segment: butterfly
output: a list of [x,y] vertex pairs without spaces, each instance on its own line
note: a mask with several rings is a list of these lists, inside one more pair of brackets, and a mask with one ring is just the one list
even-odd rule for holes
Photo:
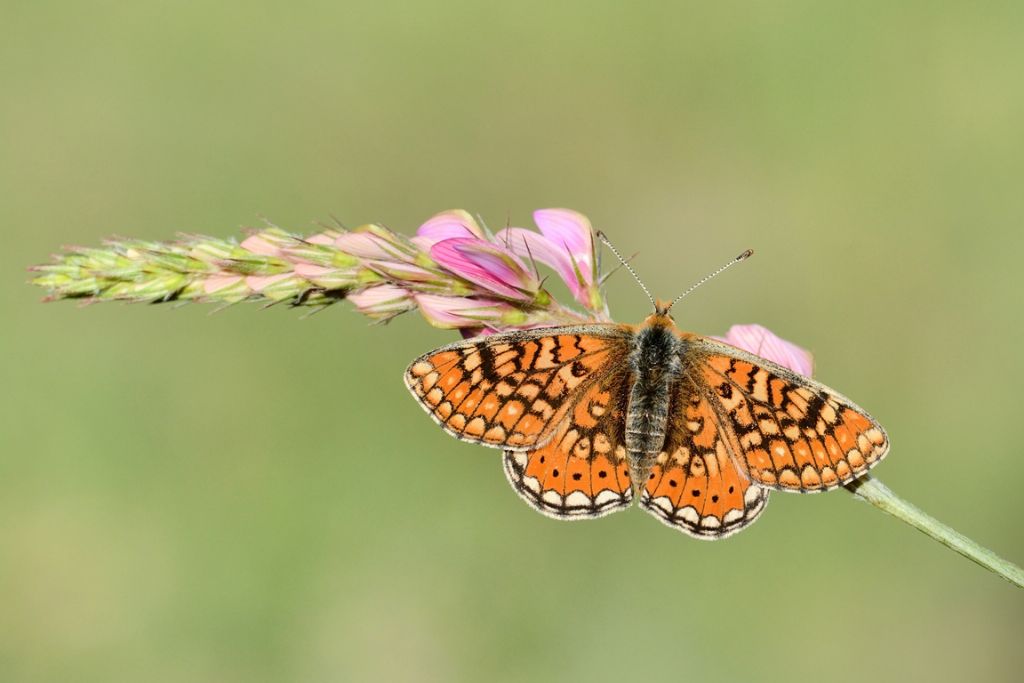
[[758,519],[772,490],[810,493],[834,489],[862,475],[886,455],[890,443],[884,429],[861,408],[834,390],[773,362],[711,338],[678,330],[664,305],[639,326],[605,323],[517,331],[460,341],[431,351],[412,362],[404,375],[408,388],[438,424],[456,438],[504,450],[504,469],[514,490],[532,507],[549,516],[565,519],[595,518],[627,508],[638,495],[641,507],[664,523],[699,539],[720,539],[736,533]]
[[754,253],[749,249],[700,280],[669,303],[657,301],[603,233],[595,234],[613,253],[650,298],[655,311],[639,326],[603,322],[517,331],[465,340],[438,348],[414,360],[406,370],[405,383],[419,403],[444,430],[459,439],[503,449],[505,474],[516,493],[539,512],[560,519],[596,518],[629,507],[638,495],[642,508],[666,524],[696,538],[712,540],[728,537],[754,522],[764,509],[771,490],[811,493],[837,488],[864,474],[887,454],[890,441],[881,425],[850,400],[822,384],[771,361],[715,339],[678,330],[669,311],[695,289]]

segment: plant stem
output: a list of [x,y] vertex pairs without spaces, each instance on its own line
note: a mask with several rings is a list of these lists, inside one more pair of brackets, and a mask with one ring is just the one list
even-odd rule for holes
[[915,506],[901,499],[879,481],[869,475],[865,476],[846,485],[847,490],[885,512],[916,528],[946,546],[1019,587],[1024,589],[1024,569],[1004,559],[930,516]]

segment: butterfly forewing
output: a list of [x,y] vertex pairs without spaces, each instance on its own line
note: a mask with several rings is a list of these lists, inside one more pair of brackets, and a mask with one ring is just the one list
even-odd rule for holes
[[523,450],[543,446],[568,417],[574,406],[597,380],[620,371],[624,366],[631,334],[627,327],[611,324],[593,324],[584,326],[521,331],[471,339],[446,346],[420,357],[409,366],[405,376],[406,384],[424,407],[445,430],[458,438],[496,447]]
[[809,492],[828,490],[847,483],[866,472],[886,455],[889,445],[885,430],[862,409],[848,399],[819,383],[776,364],[715,340],[684,335],[689,351],[687,372],[703,390],[721,424],[740,466],[754,483],[779,490]]

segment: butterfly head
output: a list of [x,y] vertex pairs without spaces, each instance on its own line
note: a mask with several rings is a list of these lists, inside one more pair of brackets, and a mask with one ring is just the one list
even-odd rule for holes
[[645,319],[645,324],[650,325],[674,326],[674,319],[670,312],[673,302],[659,299],[654,302],[655,309],[653,313]]
[[655,308],[654,315],[659,316],[666,316],[671,318],[670,309],[672,308],[673,302],[660,299],[655,301]]

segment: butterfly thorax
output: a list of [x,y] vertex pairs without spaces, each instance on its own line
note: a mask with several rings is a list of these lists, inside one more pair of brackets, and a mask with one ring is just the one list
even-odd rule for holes
[[669,316],[656,314],[648,318],[635,335],[629,359],[633,380],[627,408],[625,438],[631,477],[635,486],[641,485],[646,480],[657,457],[664,445],[672,385],[681,373],[680,347],[682,343]]

